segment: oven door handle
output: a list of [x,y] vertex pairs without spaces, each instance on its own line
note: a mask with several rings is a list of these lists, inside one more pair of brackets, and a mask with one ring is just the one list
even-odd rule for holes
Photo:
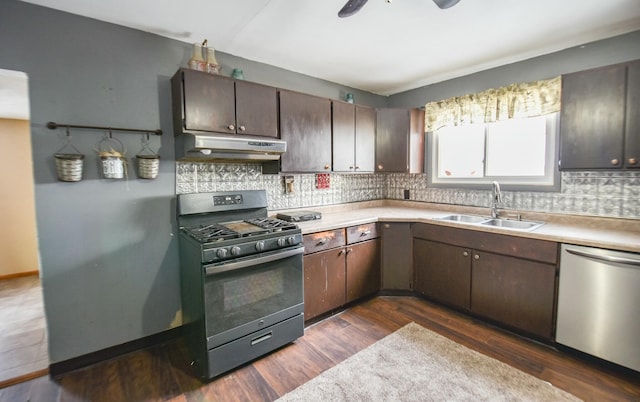
[[303,254],[304,250],[304,247],[297,247],[297,248],[255,258],[246,259],[241,261],[224,263],[224,264],[205,267],[205,273],[207,276],[244,268],[288,258],[295,255]]

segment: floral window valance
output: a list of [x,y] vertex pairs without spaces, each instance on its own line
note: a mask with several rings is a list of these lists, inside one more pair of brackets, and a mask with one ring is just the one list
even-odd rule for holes
[[442,127],[450,125],[460,125],[478,123],[486,123],[516,118],[534,117],[560,111],[561,96],[561,76],[550,79],[526,83],[514,84],[505,87],[489,89],[479,93],[466,95],[435,102],[430,102],[425,105],[425,131],[434,131]]

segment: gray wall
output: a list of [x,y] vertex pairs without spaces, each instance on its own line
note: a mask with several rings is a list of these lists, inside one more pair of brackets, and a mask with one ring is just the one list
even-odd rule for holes
[[[41,268],[51,362],[55,363],[160,332],[170,328],[180,307],[177,244],[175,220],[175,172],[169,79],[180,66],[185,66],[191,52],[190,45],[142,32],[12,0],[3,0],[0,4],[0,68],[23,71],[29,74],[35,194]],[[83,180],[76,183],[57,182],[53,154],[64,144],[64,130],[49,131],[44,125],[49,121],[73,124],[152,129],[161,128],[166,135],[151,138],[151,147],[161,155],[160,175],[154,180],[137,179],[134,159],[129,159],[129,180],[102,180],[95,150],[106,133],[82,130],[71,130],[73,144],[86,155]],[[236,67],[244,68],[245,79],[332,98],[342,98],[346,92],[354,92],[359,103],[380,107],[386,103],[385,98],[218,52],[224,75]],[[129,158],[140,152],[142,135],[114,132],[113,136],[123,142]]]
[[527,82],[555,77],[564,74],[632,60],[640,59],[640,30],[631,33],[604,40],[599,41],[511,64],[502,66],[393,95],[388,98],[388,107],[423,107],[427,102],[442,100],[455,96],[459,96],[520,82]]

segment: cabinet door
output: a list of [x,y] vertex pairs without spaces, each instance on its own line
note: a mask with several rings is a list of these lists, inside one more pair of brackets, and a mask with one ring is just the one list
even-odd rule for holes
[[355,119],[356,113],[354,105],[341,102],[333,102],[333,114],[332,118],[333,126],[332,134],[333,142],[333,171],[342,172],[355,172],[355,149],[356,145],[355,136]]
[[408,172],[408,167],[409,135],[408,136],[409,122],[409,110],[405,109],[378,109],[377,114],[376,137],[376,171],[383,172]]
[[374,172],[375,168],[375,157],[376,113],[375,109],[359,106],[355,106],[355,172]]
[[304,311],[304,319],[308,320],[345,304],[345,265],[344,248],[339,248],[306,255],[304,258],[304,300],[305,304]]
[[351,245],[346,248],[346,282],[347,296],[346,301],[350,302],[379,291],[380,287],[380,239],[375,239]]
[[552,265],[489,253],[474,251],[472,273],[473,281],[471,289],[471,311],[477,314],[546,339],[552,339],[553,335],[554,309],[556,282],[556,266]]
[[456,307],[468,310],[470,302],[471,276],[470,250],[463,248],[446,244],[419,239],[413,239],[415,282],[415,290],[427,296]]
[[280,117],[281,139],[287,141],[287,150],[281,158],[281,172],[329,172],[331,168],[331,100],[312,96],[304,94],[286,91],[280,91]]
[[376,109],[376,124],[375,167],[377,172],[422,173],[424,169],[424,111],[417,109]]
[[626,68],[624,64],[609,67],[570,74],[562,76],[562,102],[560,128],[561,140],[560,169],[582,169],[619,168],[623,166],[623,152],[625,109],[625,84]]
[[235,133],[235,104],[234,81],[228,78],[201,72],[189,70],[183,70],[184,110],[184,129],[188,131],[204,131],[228,133]]
[[640,168],[640,60],[629,64],[627,76],[627,96],[626,119],[625,152],[625,167],[630,168]]
[[381,277],[381,288],[387,290],[409,290],[413,288],[412,261],[412,248],[411,223],[382,223]]
[[278,116],[277,101],[277,92],[276,88],[262,85],[245,81],[236,81],[235,84],[237,133],[261,136],[274,137],[278,138],[278,127],[277,120]]

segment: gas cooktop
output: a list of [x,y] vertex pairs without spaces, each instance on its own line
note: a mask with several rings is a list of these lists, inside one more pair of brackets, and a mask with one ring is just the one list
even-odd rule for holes
[[286,231],[299,229],[295,224],[274,218],[265,217],[228,222],[202,224],[183,228],[182,230],[194,239],[201,243],[220,242],[226,240],[253,236],[271,233],[284,234]]

